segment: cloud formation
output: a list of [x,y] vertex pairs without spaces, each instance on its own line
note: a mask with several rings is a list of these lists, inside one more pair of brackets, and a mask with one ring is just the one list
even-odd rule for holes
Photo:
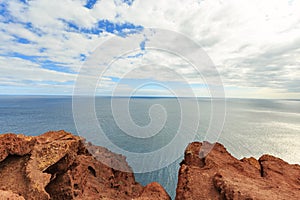
[[[35,0],[29,1],[5,0],[0,3],[0,44],[0,93],[5,94],[12,93],[49,94],[71,94],[73,85],[81,65],[102,42],[114,36],[125,38],[133,34],[137,34],[144,28],[150,27],[167,29],[184,34],[199,44],[205,50],[217,67],[224,84],[226,96],[233,97],[287,98],[300,98],[300,2],[295,0],[262,1],[256,0],[246,1],[226,0],[170,0],[154,2],[139,0],[100,0],[78,0],[74,1],[68,0],[63,1],[55,0]],[[141,49],[115,62],[107,72],[105,84],[99,85],[98,92],[104,94],[108,94],[122,77],[126,71],[133,69],[139,64],[153,64],[153,69],[157,68],[162,73],[155,73],[149,72],[149,68],[141,68],[133,73],[127,78],[134,83],[138,79],[156,81],[162,83],[174,81],[166,69],[169,68],[183,76],[199,96],[203,95],[202,87],[205,81],[198,76],[190,65],[180,58],[164,53],[145,49],[147,42],[146,38],[141,43]],[[145,94],[156,90],[158,94],[164,93],[156,87],[145,89]],[[134,85],[127,81],[123,87],[127,89]],[[180,82],[176,85],[180,89]]]

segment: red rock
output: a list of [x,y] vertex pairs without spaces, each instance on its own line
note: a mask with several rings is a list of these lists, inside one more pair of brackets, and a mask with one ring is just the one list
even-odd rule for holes
[[22,156],[30,153],[35,142],[34,138],[22,135],[8,134],[3,134],[5,135],[0,135],[0,162],[4,160],[8,155],[17,155]]
[[26,200],[21,196],[19,195],[12,192],[13,191],[8,191],[0,190],[0,200]]
[[[147,186],[144,190],[140,184],[136,182],[131,169],[128,165],[124,156],[115,154],[102,147],[97,147],[90,144],[86,146],[83,139],[79,137],[63,131],[49,132],[39,136],[31,137],[22,135],[8,134],[0,135],[0,195],[6,199],[25,199],[32,200],[67,199],[130,199],[137,198],[141,196],[151,199],[165,199],[167,194],[162,187],[158,183],[151,187]],[[111,163],[119,169],[123,168],[125,172],[111,168],[101,163],[97,157],[103,159],[104,155],[106,163]],[[95,152],[95,157],[90,154],[89,150]]]
[[[84,139],[63,131],[49,132],[35,137],[11,134],[0,135],[0,199],[24,199],[33,200],[64,199],[68,200],[75,199],[121,199],[148,200],[152,199],[169,200],[169,196],[162,186],[157,183],[151,183],[144,187],[135,181],[134,175],[124,156],[115,154],[104,148],[85,143]],[[194,142],[188,145],[179,172],[178,185],[176,191],[176,200],[193,199],[261,199],[265,200],[282,199],[295,200],[300,196],[300,165],[291,165],[281,159],[268,155],[264,155],[258,161],[254,158],[245,158],[239,160],[230,155],[222,145],[217,143],[213,146],[209,143]],[[212,148],[211,152],[206,155],[206,150]]]
[[154,199],[167,200],[171,200],[170,196],[168,194],[163,187],[159,184],[155,182],[154,182],[145,186],[141,195],[140,196],[140,197],[133,199],[136,200],[150,200]]
[[274,182],[274,187],[282,188],[289,187],[293,187],[298,190],[298,197],[300,197],[300,166],[297,164],[291,165],[279,158],[269,155],[264,155],[258,159],[261,166],[261,175],[268,180]]
[[[217,143],[210,152],[204,159],[201,155],[203,143],[195,142],[188,145],[185,152],[185,157],[181,164],[179,174],[178,185],[176,191],[176,199],[180,200],[191,199],[263,199],[267,200],[282,199],[294,200],[299,199],[300,193],[300,165],[291,165],[278,158],[267,155],[262,156],[258,161],[254,158],[251,158],[239,160],[230,155],[222,145]],[[204,143],[207,147],[210,143]]]

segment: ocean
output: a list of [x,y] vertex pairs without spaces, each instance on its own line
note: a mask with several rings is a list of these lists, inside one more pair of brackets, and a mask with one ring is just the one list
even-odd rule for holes
[[[117,153],[125,153],[128,161],[135,172],[136,180],[144,185],[151,182],[156,181],[163,185],[169,194],[174,198],[179,164],[183,157],[184,149],[190,141],[201,141],[205,139],[207,130],[215,124],[210,124],[213,114],[218,115],[217,110],[212,114],[211,101],[207,98],[200,98],[193,100],[186,98],[179,99],[173,98],[122,98],[96,97],[93,107],[95,111],[95,120],[89,120],[88,113],[77,104],[72,108],[72,96],[0,96],[0,133],[21,133],[27,135],[39,135],[50,130],[64,130],[86,138],[94,144],[104,146]],[[233,156],[240,158],[252,156],[258,158],[263,154],[270,154],[281,158],[290,163],[300,163],[300,100],[235,99],[226,99],[226,114],[224,126],[217,140],[224,145]],[[76,110],[75,118],[79,116],[78,120],[74,121],[72,109]],[[199,112],[194,107],[196,102]],[[128,111],[129,115],[122,115]],[[195,118],[198,123],[195,127]]]

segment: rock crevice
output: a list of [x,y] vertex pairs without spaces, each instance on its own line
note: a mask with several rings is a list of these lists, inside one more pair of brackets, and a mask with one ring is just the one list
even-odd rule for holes
[[[124,156],[113,153],[105,148],[86,143],[83,138],[78,137],[64,131],[52,131],[35,137],[11,134],[0,135],[0,199],[53,200],[99,199],[148,200],[152,199],[165,200],[170,200],[169,196],[162,186],[155,182],[149,184],[144,187],[135,181],[134,175]],[[221,199],[246,200],[255,199],[264,200],[283,199],[298,200],[300,195],[300,166],[289,164],[281,159],[270,155],[263,155],[258,160],[252,157],[239,160],[235,158],[219,143],[213,144],[206,142],[193,142],[187,146],[184,155],[184,159],[180,164],[176,194],[176,200],[213,199]],[[102,163],[111,163],[113,168],[108,166]]]
[[[102,147],[97,147],[90,144],[85,144],[84,139],[73,135],[64,131],[51,131],[36,137],[24,136],[25,135],[6,134],[0,135],[0,196],[9,199],[44,200],[59,200],[63,199],[67,200],[76,199],[137,199],[141,200],[148,199],[156,199],[169,200],[170,198],[162,186],[157,183],[152,183],[144,187],[136,182],[133,174],[124,156],[115,154]],[[119,166],[117,169],[122,165],[126,172],[115,170],[107,166],[102,163],[89,153],[89,151],[97,151],[96,155],[101,156],[105,155],[105,159]]]
[[300,193],[300,166],[289,164],[281,159],[268,155],[264,155],[257,160],[252,157],[239,160],[235,158],[227,151],[223,145],[216,143],[211,150],[205,157],[204,162],[200,153],[203,145],[209,146],[207,143],[193,142],[186,148],[184,160],[182,161],[178,176],[178,183],[176,191],[176,200],[195,199],[254,199],[269,200],[278,199],[285,200],[283,199],[295,200],[299,199]]

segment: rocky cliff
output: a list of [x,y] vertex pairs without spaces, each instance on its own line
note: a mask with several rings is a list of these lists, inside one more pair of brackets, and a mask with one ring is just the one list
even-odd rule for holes
[[118,171],[104,165],[89,153],[88,148],[92,151],[96,152],[96,156],[105,157],[105,159],[117,165],[127,168],[126,172],[131,170],[127,163],[124,156],[115,154],[104,148],[90,145],[85,145],[83,139],[79,137],[63,131],[56,132],[48,132],[42,135],[34,137],[11,134],[6,134],[0,135],[0,199],[19,199],[38,200],[57,199],[61,200],[76,199],[125,199],[145,200],[152,199],[162,199],[166,200],[170,198],[162,186],[157,183],[151,183],[145,187],[136,182],[133,173]]
[[[0,135],[0,200],[9,199],[35,199],[39,200],[56,199],[105,199],[164,200],[171,199],[163,187],[157,183],[151,183],[144,187],[135,181],[134,175],[124,156],[115,154],[104,148],[85,143],[84,139],[63,131],[49,132],[35,137],[11,134]],[[181,200],[189,199],[193,200],[204,199],[285,199],[294,200],[299,199],[300,193],[300,165],[291,165],[280,159],[269,155],[264,155],[258,161],[254,158],[246,158],[239,160],[230,155],[221,144],[215,144],[211,152],[204,158],[200,157],[202,147],[212,144],[195,142],[188,145],[185,152],[185,156],[180,168],[176,193],[176,199]],[[99,160],[106,159],[106,163],[111,163],[119,169],[125,168],[125,172],[113,169],[101,163]],[[93,156],[89,153],[93,151]]]
[[205,158],[201,158],[201,147],[206,146],[206,148],[212,144],[195,142],[188,145],[179,171],[178,184],[176,192],[176,200],[217,199],[249,200],[253,199],[266,200],[296,200],[300,198],[300,165],[291,165],[280,159],[269,155],[264,155],[257,160],[254,158],[246,158],[239,160],[235,158],[227,152],[223,145],[217,143]]

